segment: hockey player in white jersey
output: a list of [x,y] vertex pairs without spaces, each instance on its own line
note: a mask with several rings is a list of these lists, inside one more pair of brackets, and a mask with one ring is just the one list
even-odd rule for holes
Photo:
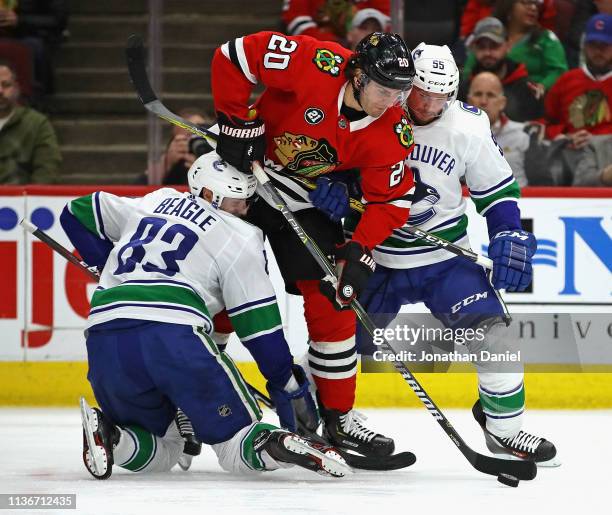
[[[460,76],[449,48],[421,43],[413,52],[416,71],[413,89],[407,101],[407,111],[414,127],[415,146],[407,162],[414,172],[416,188],[408,223],[462,246],[468,246],[466,204],[460,180],[464,179],[479,214],[486,218],[490,239],[488,253],[494,264],[491,283],[482,267],[437,247],[429,246],[399,229],[373,251],[377,268],[360,300],[369,312],[385,324],[394,319],[402,305],[422,302],[448,328],[480,328],[488,332],[481,347],[470,352],[478,352],[483,349],[504,353],[507,343],[501,335],[509,319],[504,305],[496,290],[522,291],[530,284],[532,276],[531,259],[536,249],[535,236],[522,229],[517,201],[520,191],[500,148],[493,137],[487,115],[479,109],[455,100]],[[482,363],[478,363],[479,397],[473,408],[473,413],[484,432],[488,449],[497,454],[551,465],[555,463],[556,449],[551,442],[521,430],[525,399],[522,365],[510,372],[491,371]],[[349,232],[356,223],[353,216],[346,224]],[[366,345],[364,333],[360,332],[361,351]]]
[[87,470],[98,479],[110,477],[113,464],[134,472],[170,470],[177,462],[183,449],[183,439],[174,420],[178,406],[191,420],[197,439],[212,446],[223,469],[235,472],[266,471],[293,464],[327,475],[342,476],[349,470],[334,448],[310,442],[293,433],[261,422],[261,411],[232,360],[212,339],[214,315],[225,309],[238,336],[251,353],[268,383],[282,426],[296,430],[296,417],[316,416],[303,371],[295,365],[284,337],[275,294],[267,273],[262,231],[241,219],[247,212],[256,188],[256,178],[239,172],[211,152],[197,159],[188,172],[189,194],[163,188],[140,198],[125,198],[102,192],[75,199],[66,206],[61,217],[62,226],[86,263],[102,269],[100,282],[93,295],[87,324],[88,378],[101,409],[91,408],[81,400],[84,435],[83,459]]

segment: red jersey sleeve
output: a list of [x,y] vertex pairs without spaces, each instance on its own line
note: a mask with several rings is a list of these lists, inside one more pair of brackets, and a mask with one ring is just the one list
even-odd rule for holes
[[[265,31],[228,41],[215,51],[212,63],[212,91],[216,111],[248,120],[250,95],[255,85],[262,82],[265,86],[287,91],[295,91],[296,80],[305,75],[305,70],[311,65],[312,49],[319,44],[317,40],[307,36],[288,36],[275,32]],[[341,54],[346,50],[338,46]]]
[[364,212],[353,234],[353,240],[357,241],[366,247],[372,249],[387,238],[393,230],[402,226],[407,222],[414,191],[414,183],[413,174],[403,161],[392,166],[372,168],[365,168],[361,170],[361,186],[364,198],[367,202]]

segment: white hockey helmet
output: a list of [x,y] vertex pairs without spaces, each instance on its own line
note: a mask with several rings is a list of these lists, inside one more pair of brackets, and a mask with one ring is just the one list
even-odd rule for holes
[[422,42],[414,49],[412,54],[416,71],[413,86],[427,92],[448,94],[449,98],[439,116],[441,116],[448,107],[453,103],[457,96],[460,76],[459,71],[452,54],[448,46],[429,45]]
[[255,193],[257,186],[257,181],[254,175],[241,172],[221,159],[219,155],[213,151],[198,157],[187,172],[188,183],[192,194],[199,196],[203,188],[211,190],[213,194],[211,203],[215,208],[219,208],[224,198],[241,199],[248,199]]
[[451,52],[448,46],[429,45],[422,42],[414,49],[412,54],[416,70],[416,73],[413,84],[423,90],[438,93],[453,93],[458,89],[459,79],[459,71]]

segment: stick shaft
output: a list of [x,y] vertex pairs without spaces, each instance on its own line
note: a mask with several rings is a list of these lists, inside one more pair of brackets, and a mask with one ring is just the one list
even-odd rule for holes
[[99,274],[94,271],[81,261],[62,245],[40,229],[24,218],[19,224],[27,231],[61,255],[70,262],[80,268],[92,278],[98,281],[100,278]]

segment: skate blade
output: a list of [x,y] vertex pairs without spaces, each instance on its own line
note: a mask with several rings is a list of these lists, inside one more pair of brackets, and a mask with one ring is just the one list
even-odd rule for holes
[[80,408],[83,428],[88,446],[88,453],[90,457],[90,461],[97,476],[102,476],[105,472],[102,468],[102,464],[106,461],[104,455],[96,444],[92,429],[93,423],[91,416],[91,409],[84,397],[80,397]]
[[335,477],[342,477],[353,472],[340,455],[331,449],[325,453],[323,453],[309,445],[306,441],[290,436],[283,441],[283,445],[290,451],[296,453],[306,455],[311,455],[316,457],[320,460],[323,471]]
[[[559,458],[556,456],[549,460],[540,462],[536,462],[536,465],[540,468],[554,468],[558,467],[562,465],[562,463]],[[505,459],[511,461],[528,461],[526,460],[510,454],[505,453],[501,453],[491,452],[494,456],[501,459]]]
[[184,471],[188,471],[191,466],[193,458],[193,456],[185,454],[183,454],[179,457],[178,462],[178,464],[180,468]]

